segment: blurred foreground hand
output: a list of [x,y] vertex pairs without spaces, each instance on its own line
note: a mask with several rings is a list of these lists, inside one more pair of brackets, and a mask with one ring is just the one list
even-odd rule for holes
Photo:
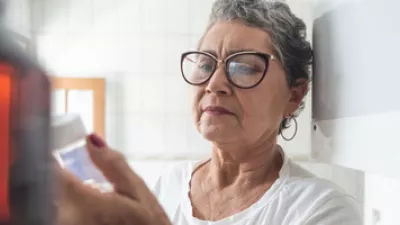
[[113,186],[114,190],[110,192],[103,192],[85,184],[76,177],[67,171],[58,167],[57,174],[59,180],[57,188],[57,225],[171,225],[166,214],[154,196],[139,176],[133,172],[121,154],[109,148],[102,139],[95,135],[91,135],[86,138],[86,143],[89,154],[94,164],[102,171],[104,175]]

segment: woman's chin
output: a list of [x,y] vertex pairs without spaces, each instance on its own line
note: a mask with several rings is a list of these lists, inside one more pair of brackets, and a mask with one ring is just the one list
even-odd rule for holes
[[235,133],[233,129],[225,126],[209,126],[205,127],[200,127],[199,132],[200,130],[201,135],[207,140],[211,141],[212,142],[226,142],[231,140],[229,139],[234,139],[234,137],[237,136],[233,134]]

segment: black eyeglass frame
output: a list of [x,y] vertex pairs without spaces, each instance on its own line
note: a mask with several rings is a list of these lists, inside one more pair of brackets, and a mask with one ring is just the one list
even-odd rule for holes
[[[217,57],[212,54],[207,52],[195,51],[190,51],[182,53],[181,58],[181,73],[183,78],[187,83],[191,85],[198,86],[207,83],[211,78],[214,74],[218,67],[218,63],[224,63],[225,65],[225,75],[229,82],[236,87],[242,89],[250,89],[255,87],[261,83],[266,75],[267,72],[270,64],[270,60],[276,60],[275,56],[270,54],[252,51],[245,51],[232,54],[227,57],[223,60],[219,60]],[[226,70],[231,59],[235,57],[241,55],[254,55],[264,60],[265,64],[265,68],[263,72],[263,74],[260,80],[256,83],[255,84],[248,87],[245,87],[238,85],[234,82],[232,80],[229,75],[227,70]],[[198,83],[193,83],[188,80],[185,76],[183,68],[183,64],[186,57],[187,56],[191,54],[202,54],[210,57],[216,61],[216,65],[213,69],[208,78],[202,82]]]

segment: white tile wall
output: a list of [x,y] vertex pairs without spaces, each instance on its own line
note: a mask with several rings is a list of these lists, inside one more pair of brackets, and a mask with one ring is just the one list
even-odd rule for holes
[[198,1],[191,1],[191,3],[189,7],[189,12],[190,14],[189,19],[190,23],[189,30],[190,33],[196,35],[202,35],[204,31],[204,30],[207,26],[207,22],[211,7],[214,0],[204,0],[200,1],[196,0]]
[[142,28],[144,25],[144,19],[142,16],[143,9],[142,8],[142,1],[140,0],[119,0],[119,8],[117,18],[118,23],[113,25],[119,27],[119,31],[123,34],[127,35],[132,34],[138,34],[142,33]]
[[[164,35],[149,35],[147,36],[143,36],[144,40],[141,45],[140,55],[142,59],[142,69],[141,73],[144,77],[146,75],[157,74],[161,76],[165,76],[164,72],[166,67],[165,55],[166,47],[166,40]],[[179,65],[177,63],[177,68]],[[180,57],[175,57],[178,58]]]
[[150,1],[141,1],[142,6],[141,10],[142,24],[142,32],[145,34],[157,35],[161,35],[165,34],[165,24],[166,26],[165,12],[166,4],[170,1],[157,0],[154,0]]
[[[119,16],[119,11],[121,8],[121,1],[119,0],[107,1],[109,0],[96,0],[92,2],[93,23],[94,27],[92,29],[106,33],[114,33],[118,32],[120,27],[118,22]],[[82,7],[78,5],[80,4],[71,5],[72,10],[77,7]],[[132,5],[133,3],[136,1],[132,1]],[[87,9],[88,11],[91,9]]]
[[83,33],[87,30],[92,28],[94,24],[94,11],[93,2],[90,0],[69,0],[68,5],[73,5],[77,7],[72,8],[74,9],[68,8],[68,26],[69,32],[74,33]]
[[170,0],[165,2],[164,15],[163,19],[165,22],[164,27],[165,25],[165,30],[166,34],[171,35],[169,34],[176,35],[186,35],[190,33],[189,30],[191,24],[190,17],[190,7],[194,1],[180,0]]
[[[69,1],[59,0],[44,0],[43,3],[43,20],[42,29],[40,32],[46,33],[49,31],[61,33],[66,34],[69,32],[69,20],[70,6]],[[52,21],[50,22],[47,21]]]
[[178,34],[176,35],[169,35],[165,37],[165,50],[164,54],[165,68],[165,73],[169,76],[175,77],[180,75],[181,74],[180,67],[180,55],[184,52],[193,49],[191,45],[191,40],[189,35],[184,35]]
[[29,0],[6,0],[6,9],[7,7],[6,16],[7,25],[14,31],[26,37],[30,37],[31,36],[30,31],[30,15],[31,17],[30,10],[30,5]]

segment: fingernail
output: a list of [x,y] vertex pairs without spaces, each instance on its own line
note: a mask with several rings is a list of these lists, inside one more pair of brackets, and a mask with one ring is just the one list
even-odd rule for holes
[[103,138],[101,138],[95,134],[91,134],[89,138],[90,138],[91,143],[95,146],[99,148],[101,148],[105,147],[106,144],[105,143],[102,139]]

